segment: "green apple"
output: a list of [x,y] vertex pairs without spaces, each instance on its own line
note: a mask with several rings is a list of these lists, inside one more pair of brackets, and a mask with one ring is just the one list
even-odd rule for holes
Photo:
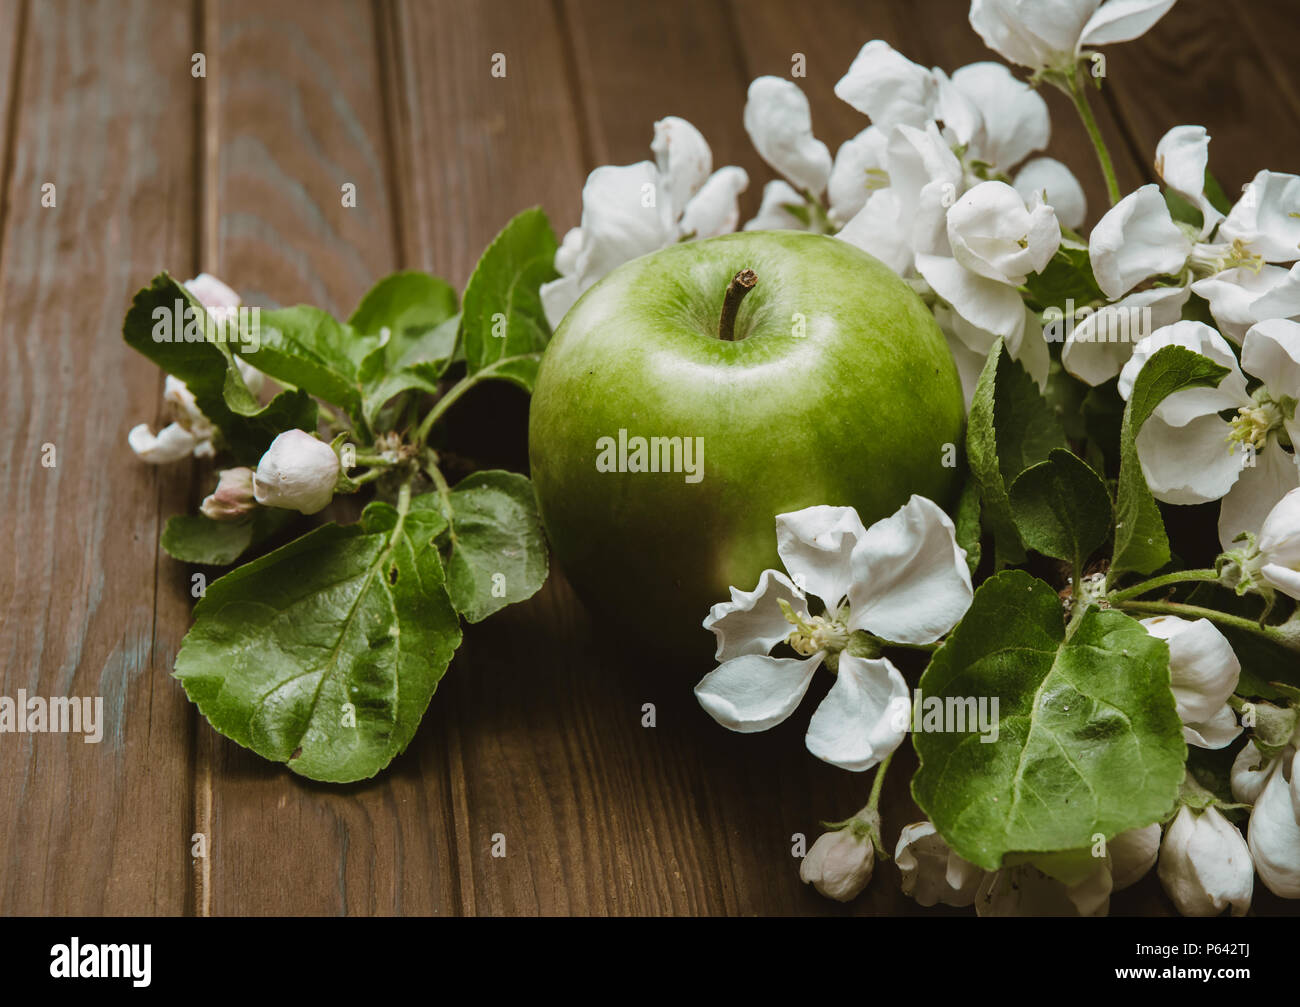
[[910,287],[884,264],[842,240],[799,232],[744,232],[678,245],[624,264],[587,291],[562,321],[541,363],[530,407],[529,455],[542,518],[560,567],[588,606],[600,617],[670,651],[708,654],[712,638],[700,627],[712,604],[729,599],[729,585],[751,591],[765,568],[778,568],[774,516],[818,504],[853,506],[867,525],[894,512],[915,493],[950,507],[958,490],[953,461],[963,434],[964,404],[958,373],[934,318]]

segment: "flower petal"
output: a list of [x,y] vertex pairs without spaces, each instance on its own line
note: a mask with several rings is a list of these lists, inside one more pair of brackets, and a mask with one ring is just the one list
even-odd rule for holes
[[1046,203],[1054,209],[1057,218],[1064,227],[1076,230],[1081,227],[1086,216],[1086,197],[1078,180],[1066,165],[1050,157],[1038,157],[1027,161],[1014,178],[1013,186],[1027,202],[1032,194],[1040,194]]
[[1112,304],[1100,307],[1075,322],[1062,348],[1062,365],[1068,372],[1093,386],[1102,384],[1119,374],[1132,355],[1136,344],[1159,329],[1179,321],[1183,306],[1191,295],[1186,287],[1156,287],[1129,294]]
[[148,424],[140,424],[132,428],[128,434],[128,444],[139,459],[151,464],[164,464],[180,460],[190,455],[195,449],[198,441],[192,434],[178,423],[172,423],[165,427],[155,436],[150,430]]
[[853,508],[821,505],[776,515],[777,551],[797,587],[820,598],[832,614],[848,592],[854,573],[852,558],[854,549],[867,533],[857,512]]
[[1292,262],[1300,258],[1300,176],[1261,169],[1254,177],[1221,225],[1218,236],[1220,240],[1240,240],[1246,243],[1252,252],[1262,256],[1268,262]]
[[1258,546],[1267,560],[1300,568],[1300,488],[1292,487],[1269,510],[1260,525],[1255,527],[1248,526],[1242,530],[1259,531]]
[[1258,304],[1267,303],[1272,290],[1287,281],[1288,273],[1283,267],[1266,265],[1257,270],[1247,267],[1236,267],[1192,283],[1192,291],[1208,301],[1211,313],[1220,332],[1240,346],[1249,327],[1265,316],[1258,313]]
[[1229,425],[1213,413],[1198,417],[1181,426],[1174,426],[1163,420],[1157,411],[1144,424],[1137,437],[1136,443],[1143,472],[1153,495],[1163,502],[1183,505],[1205,503],[1222,498],[1233,486],[1241,474],[1242,456],[1228,448]]
[[1079,45],[1093,47],[1135,39],[1150,29],[1173,5],[1176,0],[1110,0],[1095,11],[1085,26],[1080,37]]
[[583,190],[583,248],[578,258],[578,271],[584,289],[621,264],[670,244],[673,236],[665,224],[659,206],[659,176],[655,165],[648,160],[625,166],[600,166],[590,173]]
[[1201,211],[1203,220],[1201,235],[1204,239],[1224,217],[1210,202],[1204,192],[1210,137],[1203,126],[1181,125],[1170,129],[1157,144],[1155,166],[1157,172],[1169,187]]
[[918,253],[915,257],[916,268],[938,295],[949,302],[955,311],[973,325],[1011,340],[1023,332],[1024,320],[1024,304],[1015,287],[975,274],[949,256]]
[[1007,172],[1031,153],[1047,146],[1050,138],[1050,122],[1047,104],[1037,90],[1015,77],[1003,63],[983,61],[961,67],[952,74],[952,85],[970,99],[982,117],[983,132],[973,151],[979,158]]
[[1283,319],[1272,319],[1256,323],[1248,330],[1242,345],[1242,369],[1262,381],[1276,399],[1285,396],[1300,398],[1300,322]]
[[956,907],[971,906],[984,873],[956,855],[929,821],[906,825],[901,831],[896,847],[895,860],[901,875],[901,889],[904,895],[910,895],[920,906],[929,907],[939,903]]
[[936,83],[928,70],[912,62],[892,48],[887,42],[878,39],[867,42],[858,53],[847,72],[835,85],[834,94],[872,120],[873,124],[886,130],[898,123],[921,127],[934,117],[934,107],[938,94]]
[[744,224],[743,230],[806,230],[806,225],[785,208],[790,205],[801,207],[805,205],[805,200],[789,183],[782,179],[768,181],[764,187],[758,212],[755,217]]
[[1235,713],[1226,703],[1214,716],[1204,722],[1194,723],[1186,723],[1183,728],[1183,735],[1188,744],[1207,750],[1219,750],[1228,746],[1241,735],[1243,728],[1238,722]]
[[1206,722],[1216,716],[1237,687],[1241,669],[1240,663],[1227,639],[1212,623],[1205,619],[1192,621],[1170,616],[1161,616],[1140,620],[1150,635],[1166,641],[1169,647],[1171,686],[1180,718],[1185,723]]
[[835,682],[812,716],[805,740],[808,751],[821,760],[856,773],[870,769],[895,750],[905,738],[910,719],[910,695],[907,684],[893,664],[886,658],[870,660],[841,653]]
[[845,224],[865,206],[872,193],[888,185],[887,165],[887,138],[885,132],[876,126],[872,125],[841,145],[835,157],[828,185],[828,195],[832,220]]
[[809,102],[802,90],[792,82],[775,76],[760,76],[751,83],[744,112],[744,125],[758,154],[797,188],[819,195],[824,191],[833,164],[828,148],[813,136]]
[[894,643],[919,644],[934,642],[955,626],[971,605],[973,589],[965,550],[956,544],[954,525],[934,501],[915,495],[893,515],[873,524],[853,551],[853,575],[849,598],[851,610],[850,629],[862,629]]
[[722,663],[695,686],[695,694],[702,707],[722,726],[739,733],[753,733],[766,730],[786,720],[798,706],[824,656],[821,652],[807,659],[775,658],[763,655],[744,655]]
[[899,195],[893,188],[874,191],[860,211],[835,236],[875,256],[901,276],[910,271],[913,261],[910,226],[902,221]]
[[1148,826],[1128,830],[1113,837],[1106,846],[1111,857],[1112,892],[1122,891],[1142,879],[1155,865],[1158,856],[1161,837],[1161,826],[1157,823]]
[[734,232],[739,224],[740,210],[738,199],[740,194],[748,188],[749,178],[744,169],[736,166],[726,166],[713,173],[685,206],[679,225],[680,234],[685,238],[703,239]]
[[[1255,320],[1262,320],[1270,318],[1294,318],[1300,315],[1300,263],[1295,263],[1289,270],[1285,276],[1274,284],[1249,307]],[[1261,272],[1273,268],[1265,266]]]
[[1110,300],[1116,300],[1138,283],[1154,275],[1176,273],[1182,269],[1192,249],[1191,242],[1173,220],[1158,187],[1153,183],[1141,187],[1118,202],[1095,225],[1089,239],[1089,255],[1097,283]]
[[1300,824],[1291,791],[1283,774],[1283,763],[1279,760],[1274,766],[1250,816],[1248,835],[1249,848],[1254,860],[1255,868],[1266,887],[1275,894],[1284,898],[1300,898]]
[[670,227],[682,213],[687,203],[702,187],[712,171],[712,152],[706,140],[697,128],[686,120],[675,116],[669,116],[655,123],[651,148],[655,158],[666,225]]
[[1237,754],[1231,768],[1231,792],[1235,801],[1251,804],[1257,801],[1267,783],[1274,764],[1272,760],[1266,759],[1260,752],[1253,740],[1249,740]]
[[1220,544],[1225,551],[1236,548],[1233,541],[1243,532],[1260,533],[1277,504],[1300,484],[1300,472],[1296,466],[1294,456],[1287,454],[1274,439],[1270,438],[1263,449],[1252,458],[1249,454],[1240,457],[1241,470],[1239,479],[1222,500],[1218,525]]
[[783,599],[799,614],[807,616],[806,599],[782,572],[770,569],[763,572],[756,588],[749,592],[730,587],[731,601],[714,604],[703,624],[704,628],[714,633],[717,640],[716,659],[722,663],[746,654],[766,654],[789,635],[793,627],[787,622],[780,606]]

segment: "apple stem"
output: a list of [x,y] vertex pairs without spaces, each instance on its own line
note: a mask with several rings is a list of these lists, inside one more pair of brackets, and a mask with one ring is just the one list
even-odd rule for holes
[[725,293],[718,331],[719,339],[726,341],[735,341],[734,327],[741,302],[757,283],[757,274],[751,269],[747,268],[736,273],[730,282]]

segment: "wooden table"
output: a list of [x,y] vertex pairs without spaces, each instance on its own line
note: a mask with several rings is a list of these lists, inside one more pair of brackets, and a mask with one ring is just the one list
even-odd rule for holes
[[[3,658],[0,695],[103,695],[107,730],[99,746],[68,735],[0,735],[0,911],[9,914],[780,914],[913,912],[889,864],[852,907],[829,904],[799,882],[791,838],[858,809],[869,781],[815,761],[801,745],[807,712],[764,736],[731,736],[700,712],[689,689],[700,668],[662,667],[595,628],[559,575],[533,600],[471,630],[410,749],[375,782],[342,788],[308,784],[214,734],[168,675],[189,619],[191,570],[160,553],[158,535],[167,516],[194,507],[208,473],[197,465],[146,468],[126,448],[130,425],[161,420],[161,373],[121,343],[120,324],[129,296],[158,270],[217,273],[259,305],[309,302],[346,314],[373,280],[398,267],[424,268],[462,285],[485,243],[518,208],[542,204],[560,232],[577,221],[582,180],[595,165],[645,159],[655,118],[678,113],[702,128],[719,164],[742,164],[752,176],[747,212],[767,177],[740,124],[747,81],[762,73],[785,74],[803,52],[817,133],[834,148],[866,123],[831,91],[864,41],[884,37],[917,62],[948,68],[992,57],[969,27],[961,0],[633,0],[232,1],[0,2],[2,400]],[[1213,135],[1212,168],[1232,193],[1259,168],[1300,169],[1300,24],[1293,3],[1184,1],[1142,41],[1110,49],[1108,89],[1097,107],[1126,191],[1151,178],[1154,143],[1170,125],[1203,122]],[[1086,138],[1068,106],[1052,94],[1053,152],[1076,166],[1095,216],[1105,198]],[[887,784],[886,840],[918,815],[906,795],[912,756],[904,754]],[[522,438],[524,403],[502,399],[472,415],[515,451]],[[1169,912],[1152,877],[1115,910]],[[657,727],[640,726],[645,702],[657,704]],[[506,77],[492,76],[493,54],[506,54]],[[344,184],[356,185],[356,208],[341,205]],[[192,856],[196,833],[206,836],[208,857]],[[491,856],[496,833],[506,836],[506,857]],[[44,184],[55,185],[56,206],[42,206]],[[206,77],[192,76],[195,53],[204,54]],[[44,444],[55,445],[55,467],[42,466]]]

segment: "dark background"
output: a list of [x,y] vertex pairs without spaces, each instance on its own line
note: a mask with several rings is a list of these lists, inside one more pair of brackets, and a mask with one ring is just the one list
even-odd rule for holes
[[[182,276],[213,271],[258,305],[312,302],[345,316],[375,279],[401,266],[430,270],[461,286],[488,240],[517,209],[542,204],[559,234],[578,221],[582,181],[593,166],[646,159],[655,118],[681,114],[705,132],[718,164],[742,164],[751,174],[746,216],[768,178],[740,123],[747,81],[762,73],[789,74],[793,52],[804,53],[816,134],[833,149],[868,123],[831,93],[862,43],[880,36],[918,62],[948,69],[992,55],[969,27],[961,0],[637,0],[464,0],[389,2],[250,0],[58,2],[0,0],[0,355],[0,521],[10,545],[0,555],[0,694],[104,695],[107,736],[95,747],[72,735],[0,735],[0,912],[11,914],[477,914],[916,913],[888,863],[850,908],[825,901],[799,882],[790,837],[852,814],[865,800],[870,779],[816,762],[802,745],[814,698],[784,726],[758,737],[728,734],[697,708],[690,687],[706,667],[669,666],[598,632],[559,575],[536,598],[470,630],[410,750],[374,783],[341,788],[310,785],[215,735],[168,676],[189,619],[191,570],[163,555],[156,544],[166,517],[193,508],[212,477],[199,463],[155,469],[136,462],[125,442],[132,424],[162,422],[161,373],[122,345],[119,326],[131,294],[162,267]],[[1260,168],[1300,170],[1300,12],[1294,2],[1184,0],[1142,40],[1109,48],[1107,91],[1095,104],[1126,191],[1151,178],[1155,142],[1171,125],[1200,122],[1212,132],[1211,166],[1231,195]],[[520,456],[525,401],[489,392],[455,408],[485,460]],[[1072,165],[1088,192],[1091,224],[1106,201],[1092,151],[1069,105],[1053,93],[1053,154]],[[914,759],[905,747],[886,786],[885,840],[918,815],[906,793]],[[1171,912],[1154,876],[1113,901],[1113,912]],[[190,857],[193,833],[208,834],[209,859]],[[644,702],[657,704],[658,727],[639,726]],[[191,77],[192,53],[206,54],[207,79]],[[57,467],[41,468],[41,444],[56,444]],[[490,76],[494,52],[507,54],[507,78]],[[57,208],[40,206],[43,183],[57,185]],[[357,185],[357,208],[340,206],[343,183]],[[507,836],[507,857],[490,857],[493,833]],[[1292,911],[1263,893],[1256,908]]]

